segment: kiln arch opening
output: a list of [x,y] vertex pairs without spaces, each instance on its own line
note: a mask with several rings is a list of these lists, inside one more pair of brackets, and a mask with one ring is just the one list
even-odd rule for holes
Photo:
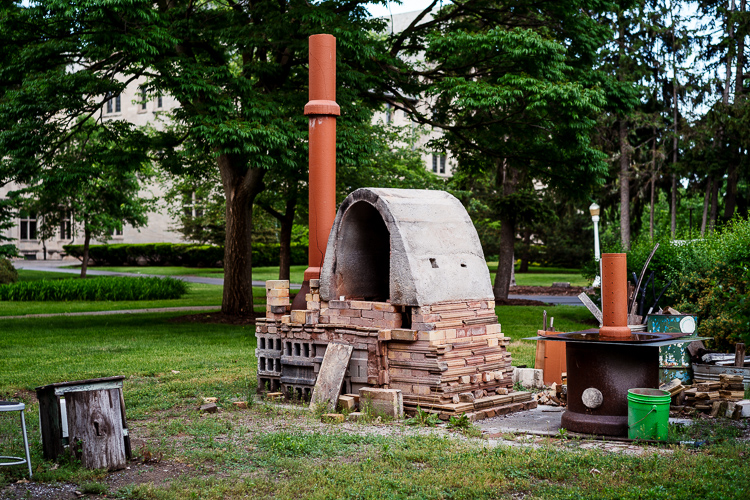
[[384,221],[377,209],[367,202],[361,201],[355,203],[347,210],[341,223],[335,255],[334,271],[336,287],[336,298],[342,295],[349,299],[356,299],[384,302],[389,299],[390,265],[390,234]]

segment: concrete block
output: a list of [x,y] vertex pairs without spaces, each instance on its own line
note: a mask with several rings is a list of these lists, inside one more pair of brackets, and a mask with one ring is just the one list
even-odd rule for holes
[[539,369],[525,368],[514,368],[512,376],[512,380],[514,384],[520,382],[525,387],[532,388],[544,388],[545,386],[543,379],[543,370]]
[[310,282],[310,287],[311,289],[320,287],[320,280],[318,279],[311,279]]
[[364,387],[359,390],[360,398],[360,402],[365,402],[371,405],[373,410],[377,413],[381,413],[394,418],[403,418],[403,398],[402,391],[397,389],[382,389],[378,388]]

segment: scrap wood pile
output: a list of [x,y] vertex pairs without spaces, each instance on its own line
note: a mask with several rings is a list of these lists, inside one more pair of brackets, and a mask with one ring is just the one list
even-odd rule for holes
[[679,379],[675,379],[667,384],[662,385],[660,389],[668,391],[672,398],[671,411],[682,413],[704,412],[712,417],[725,417],[737,419],[750,417],[750,400],[744,399],[745,391],[742,375],[720,374],[720,381],[700,380],[696,379],[694,385],[683,385]]

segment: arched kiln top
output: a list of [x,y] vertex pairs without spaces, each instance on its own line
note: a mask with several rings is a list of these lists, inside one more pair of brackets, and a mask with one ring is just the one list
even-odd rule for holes
[[367,300],[390,300],[393,305],[419,306],[448,302],[475,300],[494,300],[489,273],[477,233],[467,212],[458,200],[449,193],[441,191],[402,189],[361,188],[350,194],[340,206],[329,236],[325,258],[321,272],[320,291],[322,300],[334,300],[342,296]]

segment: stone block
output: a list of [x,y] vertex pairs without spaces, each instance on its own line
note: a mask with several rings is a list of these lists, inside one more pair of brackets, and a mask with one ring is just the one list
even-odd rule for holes
[[524,387],[533,388],[543,388],[545,387],[543,379],[543,370],[539,369],[525,368],[514,368],[512,377],[512,381],[514,384],[520,382]]
[[365,414],[361,412],[352,412],[347,415],[346,420],[352,422],[356,422],[364,419],[365,418]]
[[392,330],[388,329],[383,329],[378,332],[378,340],[383,341],[388,341],[392,339]]
[[350,308],[354,309],[365,310],[371,310],[372,308],[372,302],[364,301],[360,301],[352,300],[350,303]]
[[345,421],[345,417],[343,414],[331,413],[327,413],[322,415],[321,420],[324,423],[342,423]]
[[364,387],[359,390],[360,400],[370,404],[376,413],[395,418],[403,418],[403,400],[402,391],[397,389],[382,389],[378,388]]

